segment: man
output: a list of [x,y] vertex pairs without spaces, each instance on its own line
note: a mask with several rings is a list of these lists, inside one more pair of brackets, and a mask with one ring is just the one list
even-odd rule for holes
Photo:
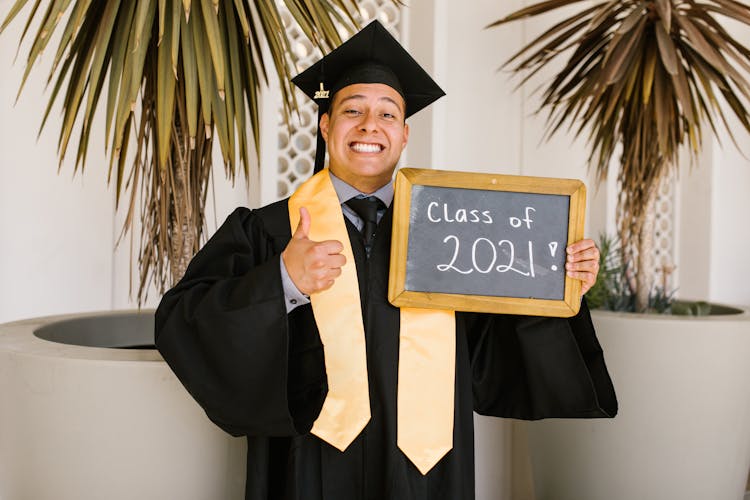
[[[185,386],[215,423],[233,435],[246,435],[248,440],[246,499],[343,500],[363,499],[448,500],[474,498],[473,411],[489,415],[530,419],[549,417],[612,417],[616,412],[616,399],[584,301],[578,316],[567,319],[449,312],[451,320],[425,324],[449,325],[451,351],[448,387],[424,385],[424,391],[449,396],[448,444],[425,463],[402,443],[432,425],[445,407],[426,408],[427,419],[415,424],[402,409],[423,391],[402,391],[412,373],[399,371],[412,347],[401,340],[407,316],[386,301],[391,228],[392,174],[410,135],[405,118],[443,93],[379,24],[374,22],[294,81],[321,104],[320,133],[330,152],[329,168],[315,175],[291,198],[254,211],[238,208],[193,260],[181,282],[164,296],[156,315],[156,345]],[[569,246],[569,275],[582,280],[584,293],[594,283],[598,269],[598,250],[589,239]],[[365,216],[358,206],[369,196],[373,214]],[[354,406],[364,406],[364,415],[354,416]],[[360,347],[362,366],[356,366]],[[420,327],[421,318],[408,327]]]

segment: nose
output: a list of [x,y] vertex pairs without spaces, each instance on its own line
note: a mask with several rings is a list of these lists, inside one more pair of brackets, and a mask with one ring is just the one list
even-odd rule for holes
[[360,125],[360,131],[365,132],[372,132],[377,131],[377,123],[376,118],[374,113],[368,112],[362,115],[362,119]]

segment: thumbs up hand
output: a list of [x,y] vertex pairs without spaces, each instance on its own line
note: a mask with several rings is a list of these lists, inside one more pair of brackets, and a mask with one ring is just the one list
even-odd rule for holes
[[282,254],[282,258],[290,278],[301,292],[308,295],[328,289],[333,285],[335,279],[341,274],[346,258],[342,255],[343,247],[342,243],[336,240],[318,242],[311,240],[308,236],[311,222],[311,218],[306,208],[301,207],[299,224]]

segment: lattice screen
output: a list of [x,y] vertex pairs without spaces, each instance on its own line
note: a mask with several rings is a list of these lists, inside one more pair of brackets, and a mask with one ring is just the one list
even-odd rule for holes
[[[654,243],[652,255],[646,264],[650,276],[654,277],[655,282],[647,284],[652,288],[658,287],[668,294],[678,287],[679,270],[675,267],[676,257],[676,213],[678,187],[675,174],[671,173],[662,180],[654,207],[655,213]],[[631,248],[633,263],[639,263],[637,248]]]
[[667,293],[671,291],[676,286],[672,274],[675,269],[675,249],[676,193],[677,187],[676,176],[673,172],[665,178],[660,186],[658,198],[655,205],[656,217],[654,241],[654,257],[652,261],[656,277],[660,281],[653,285],[664,288]]
[[[317,124],[317,106],[301,92],[297,90],[297,96],[299,119],[294,118],[291,130],[284,124],[281,111],[283,103],[277,102],[276,107],[278,138],[277,144],[275,192],[273,196],[266,192],[263,203],[274,201],[291,195],[299,184],[311,176],[314,164]],[[360,24],[364,25],[371,20],[377,18],[391,33],[396,39],[400,39],[401,27],[401,11],[389,0],[360,0]],[[282,16],[299,62],[298,66],[302,71],[320,58],[320,51],[306,40],[290,14],[286,10],[282,10]],[[265,148],[272,147],[272,144],[263,144]],[[268,169],[268,164],[263,167]]]

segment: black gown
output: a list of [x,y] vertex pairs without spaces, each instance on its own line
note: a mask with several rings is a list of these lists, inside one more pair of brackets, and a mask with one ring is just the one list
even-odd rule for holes
[[291,237],[287,205],[286,199],[258,210],[236,209],[192,261],[182,281],[164,296],[156,312],[156,344],[166,361],[213,422],[234,436],[248,436],[246,499],[251,500],[469,500],[474,498],[474,458],[473,413],[523,419],[554,417],[613,417],[618,410],[615,395],[585,302],[577,316],[569,319],[462,313],[456,313],[455,419],[453,449],[424,477],[396,446],[396,413],[399,331],[399,311],[387,302],[387,292],[391,229],[391,209],[383,216],[368,260],[359,231],[346,221],[358,272],[366,339],[371,411],[371,421],[344,453],[309,433],[326,397],[327,385],[323,351],[310,304],[298,307],[287,315],[279,267],[280,254]]

